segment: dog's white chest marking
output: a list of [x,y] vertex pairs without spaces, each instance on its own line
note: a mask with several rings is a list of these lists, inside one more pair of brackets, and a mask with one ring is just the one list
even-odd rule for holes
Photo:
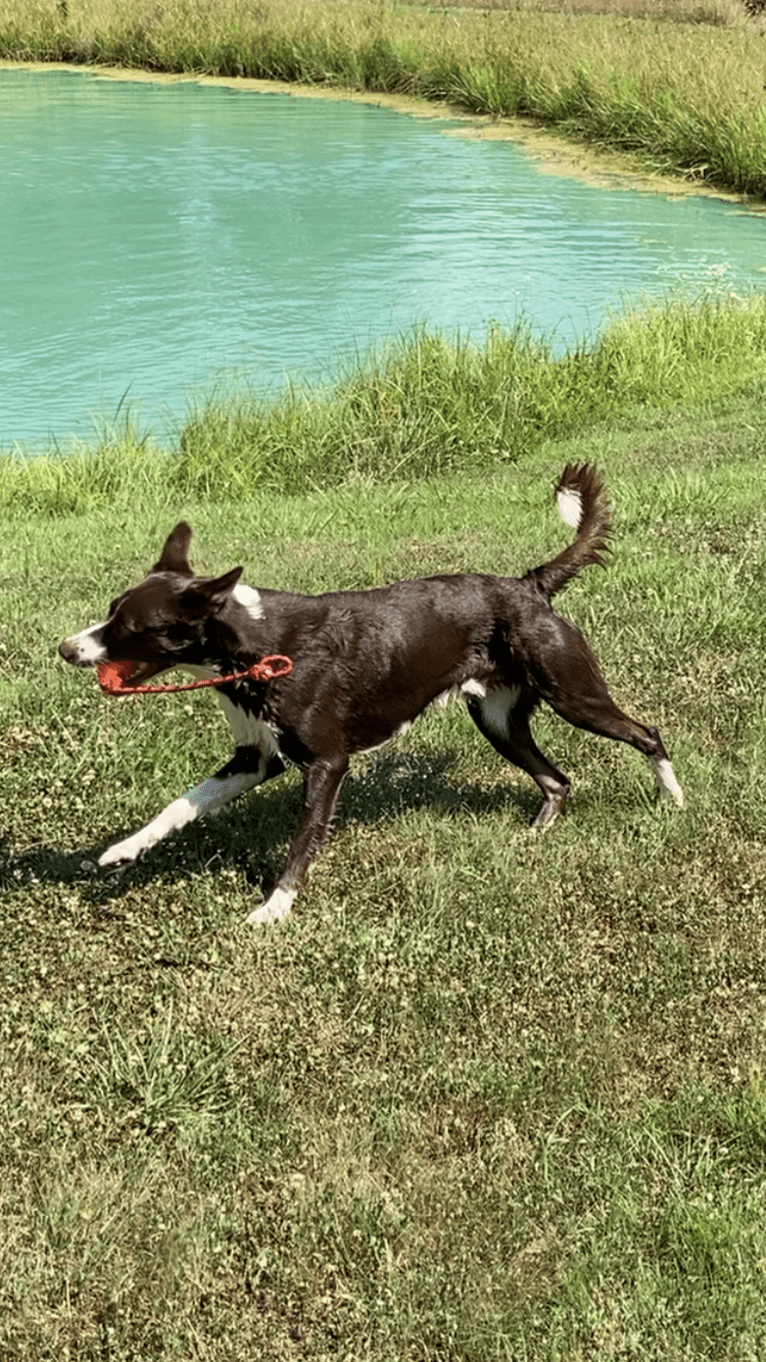
[[279,746],[276,735],[268,723],[248,709],[237,704],[220,692],[215,693],[230,726],[235,745],[256,748],[267,761],[279,752]]

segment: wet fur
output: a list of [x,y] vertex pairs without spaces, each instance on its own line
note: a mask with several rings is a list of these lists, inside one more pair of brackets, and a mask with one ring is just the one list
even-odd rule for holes
[[351,755],[375,748],[405,729],[430,704],[451,694],[463,695],[473,721],[497,752],[534,778],[544,797],[533,824],[546,828],[564,808],[571,782],[534,744],[529,718],[542,699],[572,725],[633,745],[652,762],[662,797],[681,805],[683,797],[658,731],[625,715],[612,701],[595,657],[578,630],[551,609],[550,599],[587,565],[603,562],[611,532],[609,501],[594,467],[567,465],[555,489],[562,517],[578,526],[575,539],[553,559],[518,578],[477,575],[440,576],[397,583],[367,591],[344,591],[312,596],[249,588],[240,582],[241,567],[214,579],[194,577],[187,558],[192,529],[181,521],[169,535],[160,558],[145,580],[113,601],[106,621],[61,643],[60,654],[73,665],[92,666],[104,661],[133,660],[137,682],[177,665],[211,675],[239,670],[266,654],[284,653],[295,661],[291,676],[266,684],[243,682],[224,685],[217,693],[232,728],[236,748],[232,759],[209,779],[185,793],[138,833],[104,852],[101,865],[131,861],[162,838],[204,812],[215,812],[243,792],[283,772],[288,761],[304,772],[305,806],[283,870],[266,901],[247,920],[257,922],[275,921],[288,914],[303,873],[329,831]]

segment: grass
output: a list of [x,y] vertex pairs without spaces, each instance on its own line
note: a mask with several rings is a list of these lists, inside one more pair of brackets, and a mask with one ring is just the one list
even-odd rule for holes
[[755,13],[758,0],[750,7],[745,0],[465,0],[458,6],[452,5],[446,0],[408,0],[411,5],[425,5],[433,9],[478,9],[486,12],[496,10],[510,11],[517,10],[537,13],[594,14],[618,16],[623,18],[660,21],[671,21],[678,24],[734,26],[741,26],[744,12]]
[[245,8],[236,0],[173,0],[159,7],[141,0],[67,0],[63,6],[44,0],[0,0],[0,56],[10,59],[112,64],[161,72],[265,78],[371,91],[394,92],[447,102],[491,117],[527,116],[594,144],[636,154],[654,168],[760,198],[766,190],[761,21],[750,20],[736,0],[680,3],[672,8],[648,1],[639,11],[616,3],[617,12],[584,12],[584,6],[565,5],[559,13],[542,4],[474,9],[394,5],[385,0],[352,3],[298,4],[282,0]]
[[[752,389],[681,411],[668,403],[539,444],[518,463],[279,494],[269,488],[221,501],[156,480],[44,516],[20,503],[6,519],[0,559],[4,603],[0,727],[4,780],[0,915],[0,1357],[11,1359],[375,1359],[408,1362],[616,1358],[756,1362],[766,1330],[765,1178],[766,852],[762,607],[766,554],[761,397]],[[316,862],[289,925],[254,934],[242,921],[284,853],[301,797],[294,774],[156,849],[134,868],[97,873],[96,853],[222,761],[227,741],[209,696],[115,702],[55,657],[56,640],[97,617],[115,591],[144,572],[180,514],[195,525],[193,562],[210,573],[244,561],[249,582],[314,591],[442,570],[521,571],[563,542],[548,496],[551,481],[567,459],[597,458],[608,475],[618,530],[608,573],[590,571],[561,602],[594,642],[618,700],[662,729],[689,801],[680,815],[655,808],[649,773],[638,756],[539,715],[537,737],[575,781],[569,815],[545,838],[528,833],[535,792],[480,739],[460,707],[424,718],[397,746],[353,766],[334,838]]]
[[[764,1020],[766,1016],[766,714],[763,697],[763,585],[766,575],[763,301],[668,303],[645,315],[616,318],[594,345],[557,358],[518,334],[495,332],[481,349],[416,333],[343,378],[333,392],[291,392],[269,408],[248,393],[193,413],[172,450],[157,450],[126,419],[96,447],[45,459],[0,459],[2,634],[0,638],[0,1130],[0,1358],[9,1362],[163,1362],[372,1358],[376,1362],[590,1362],[759,1362],[766,1329]],[[537,737],[575,781],[569,815],[545,838],[529,834],[535,792],[481,740],[460,708],[425,717],[398,745],[353,765],[333,839],[314,865],[288,925],[254,934],[242,921],[283,857],[301,802],[294,772],[212,822],[191,827],[125,870],[98,872],[98,852],[223,761],[227,742],[210,696],[112,702],[54,655],[58,639],[101,616],[111,596],[144,573],[180,515],[194,524],[193,562],[211,574],[243,561],[249,583],[314,591],[439,571],[521,572],[561,545],[549,485],[566,460],[597,459],[613,492],[617,533],[608,573],[589,572],[561,602],[595,645],[619,702],[661,728],[689,800],[681,814],[658,809],[641,759],[540,714]],[[70,1],[66,25],[53,6],[24,7],[48,43],[103,40],[93,12]],[[199,9],[184,34],[197,61],[214,11]],[[178,10],[169,5],[141,40],[157,49]],[[138,21],[126,2],[112,19],[126,30]],[[366,8],[370,25],[391,19],[384,5]]]
[[0,509],[13,516],[33,511],[50,516],[111,505],[121,496],[153,505],[179,498],[232,499],[266,491],[300,494],[353,483],[361,486],[450,475],[486,477],[539,451],[547,441],[585,432],[598,422],[619,422],[650,406],[701,408],[709,401],[763,386],[766,376],[766,301],[758,294],[745,299],[712,295],[694,301],[671,299],[643,311],[615,316],[595,342],[559,355],[529,337],[523,326],[509,332],[495,327],[481,346],[417,330],[368,358],[329,389],[289,388],[275,401],[251,392],[215,396],[191,413],[170,450],[156,449],[123,412],[113,429],[104,429],[98,445],[31,459],[21,453],[0,457]]

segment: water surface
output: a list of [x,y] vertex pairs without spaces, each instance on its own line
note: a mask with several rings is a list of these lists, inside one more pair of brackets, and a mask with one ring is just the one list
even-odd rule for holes
[[543,173],[511,142],[456,138],[450,120],[422,120],[377,106],[182,83],[114,81],[76,72],[0,70],[0,260],[0,447],[19,441],[30,447],[92,434],[94,415],[111,417],[124,397],[144,427],[163,433],[181,420],[194,396],[242,379],[275,393],[289,380],[329,381],[377,342],[406,333],[416,324],[481,340],[492,320],[510,326],[521,315],[560,348],[595,334],[609,309],[676,287],[742,289],[763,284],[765,220],[716,200],[600,188]]

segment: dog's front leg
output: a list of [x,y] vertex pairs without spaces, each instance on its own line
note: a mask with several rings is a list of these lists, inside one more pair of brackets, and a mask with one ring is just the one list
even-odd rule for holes
[[247,922],[253,924],[266,924],[284,919],[289,913],[297,892],[298,884],[310,861],[328,834],[336,809],[342,784],[348,769],[348,757],[344,754],[334,757],[315,760],[309,767],[304,776],[304,811],[290,849],[286,864],[273,890],[264,903],[247,916]]
[[255,749],[240,748],[231,761],[214,775],[190,789],[171,803],[155,818],[135,834],[105,851],[99,859],[99,865],[103,867],[132,862],[164,838],[204,814],[216,813],[237,797],[265,780],[284,772],[284,764],[279,756],[267,757]]

